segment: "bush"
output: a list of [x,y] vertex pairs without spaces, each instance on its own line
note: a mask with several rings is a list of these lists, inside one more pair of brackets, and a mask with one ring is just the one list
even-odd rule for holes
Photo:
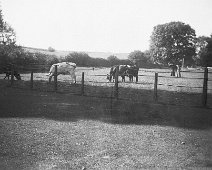
[[55,49],[51,47],[50,48],[49,46],[48,51],[53,52],[55,52]]

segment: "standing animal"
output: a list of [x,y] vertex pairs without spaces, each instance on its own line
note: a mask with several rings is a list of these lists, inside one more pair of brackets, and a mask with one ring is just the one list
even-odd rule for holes
[[57,63],[52,65],[49,72],[48,77],[49,75],[49,81],[50,83],[53,75],[54,77],[55,73],[55,65],[57,65],[57,76],[61,74],[64,75],[70,75],[72,79],[72,83],[76,83],[76,76],[75,74],[76,64],[71,62],[60,62],[62,63]]
[[181,77],[181,66],[180,65],[170,64],[169,63],[169,67],[171,68],[171,76]]
[[127,71],[126,69],[126,74],[129,78],[129,81],[133,82],[133,77],[136,77],[136,82],[138,82],[138,75],[139,67],[138,67],[134,65],[132,66],[128,66]]
[[175,76],[175,74],[177,71],[177,66],[174,64],[169,64],[169,66],[171,69],[171,76]]
[[[7,77],[8,81],[11,75],[12,75],[12,71],[4,71],[5,75],[6,74],[4,78],[5,80]],[[21,77],[19,73],[15,70],[14,72],[14,76],[17,80],[21,80]]]
[[116,66],[112,66],[110,70],[110,72],[111,73],[107,74],[107,78],[111,83],[112,79],[114,82],[115,76],[115,74],[118,66],[119,69],[118,76],[121,76],[122,78],[122,82],[125,82],[126,71],[128,67],[128,65],[114,65]]
[[7,77],[8,81],[9,79],[12,74],[12,66],[14,70],[13,74],[14,76],[17,80],[21,80],[21,76],[18,72],[12,65],[13,64],[9,64],[7,65],[2,68],[4,73],[6,74],[4,78],[5,80]]
[[181,66],[180,65],[176,65],[177,69],[176,71],[177,77],[181,77]]

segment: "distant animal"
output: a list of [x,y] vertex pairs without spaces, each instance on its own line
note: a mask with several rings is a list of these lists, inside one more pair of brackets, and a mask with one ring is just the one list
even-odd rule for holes
[[49,81],[50,83],[53,75],[54,77],[55,73],[55,65],[57,65],[57,76],[61,74],[64,75],[70,75],[72,79],[72,83],[76,83],[76,76],[75,74],[76,64],[71,62],[60,62],[62,63],[57,63],[52,65],[50,69],[49,74],[46,76],[49,76]]
[[169,64],[169,66],[171,69],[171,76],[175,76],[175,74],[177,71],[177,66],[174,64]]
[[112,79],[114,81],[117,68],[119,69],[118,73],[119,74],[117,75],[122,77],[122,82],[125,82],[126,71],[128,68],[128,66],[126,65],[114,65],[116,66],[112,66],[110,70],[109,74],[107,74],[107,78],[111,83]]
[[169,63],[169,67],[171,68],[171,76],[181,77],[181,66],[180,65],[170,64]]
[[[7,70],[9,71],[4,71],[5,75],[6,74],[4,78],[5,80],[7,77],[8,81],[11,75],[12,75],[12,71],[11,71]],[[14,72],[14,76],[17,80],[21,80],[21,77],[19,73],[15,70]]]
[[[12,76],[12,64],[9,64],[5,65],[2,69],[2,71],[6,74],[4,78],[5,80],[7,78],[9,81],[11,74]],[[21,80],[21,76],[18,72],[16,68],[13,67],[14,71],[13,72],[14,77],[18,80]]]
[[126,75],[129,77],[129,81],[133,82],[133,77],[136,77],[136,83],[138,80],[138,75],[139,67],[135,66],[136,65],[130,66],[128,64],[128,67],[126,71]]
[[177,69],[176,71],[177,77],[181,77],[181,66],[180,65],[176,65]]

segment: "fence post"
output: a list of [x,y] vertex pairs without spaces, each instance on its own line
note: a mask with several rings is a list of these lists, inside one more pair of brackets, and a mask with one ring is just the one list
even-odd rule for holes
[[13,86],[14,82],[14,65],[12,63],[11,68],[11,86]]
[[203,89],[202,98],[202,103],[203,107],[206,107],[207,105],[207,89],[208,75],[208,69],[206,66],[204,73]]
[[84,93],[84,72],[82,72],[82,76],[81,85],[81,94],[83,97]]
[[138,74],[136,77],[136,84],[138,81]]
[[55,65],[55,69],[54,78],[54,90],[56,93],[57,89],[57,65]]
[[158,78],[158,73],[155,73],[155,77],[154,88],[154,101],[157,102],[158,96],[157,97],[157,92]]
[[119,66],[116,66],[115,80],[115,89],[114,96],[117,100],[118,98],[118,82],[119,70]]
[[33,87],[33,71],[31,71],[31,75],[30,84],[30,88],[32,91]]

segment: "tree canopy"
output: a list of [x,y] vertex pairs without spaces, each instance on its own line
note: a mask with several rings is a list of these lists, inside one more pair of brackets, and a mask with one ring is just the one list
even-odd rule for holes
[[203,36],[199,36],[198,38],[197,36],[196,43],[196,56],[194,58],[195,64],[200,66],[204,65],[204,60],[207,50],[206,45],[207,47],[208,42],[207,41],[211,38],[209,37]]
[[193,61],[192,57],[195,56],[195,39],[196,37],[195,30],[190,27],[190,25],[180,22],[172,22],[164,24],[155,26],[152,33],[152,34],[150,38],[150,52],[154,59],[154,62],[159,63],[165,64],[165,65],[169,63],[179,64],[184,57],[185,64],[189,65],[193,63]]
[[111,56],[107,57],[107,59],[110,65],[111,66],[119,64],[119,60],[117,56],[113,55],[109,55]]
[[0,8],[0,44],[2,45],[6,45],[15,44],[16,40],[16,35],[14,30],[8,23],[4,21],[2,13],[2,11]]
[[202,59],[203,61],[203,66],[212,67],[212,37],[208,39],[207,40],[208,45],[207,43],[206,47],[206,51],[205,56],[204,54]]
[[19,48],[15,45],[15,41],[16,37],[15,33],[11,26],[10,26],[4,21],[2,13],[2,11],[0,8],[0,67],[4,66],[4,65],[9,63],[14,59],[16,55],[19,51]]
[[131,62],[132,63],[136,65],[140,63],[139,62],[142,60],[145,60],[144,53],[138,50],[136,50],[132,52],[128,55],[128,58]]

